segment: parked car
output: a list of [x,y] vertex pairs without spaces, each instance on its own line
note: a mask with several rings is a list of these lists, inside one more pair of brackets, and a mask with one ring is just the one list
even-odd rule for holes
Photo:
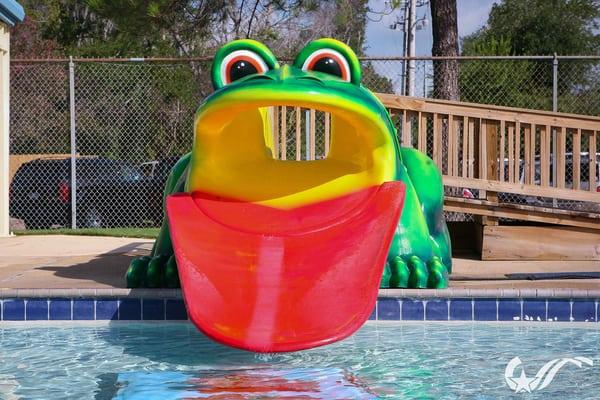
[[180,156],[171,156],[152,161],[145,162],[139,165],[139,168],[143,173],[148,182],[148,194],[147,199],[148,217],[153,226],[160,226],[164,216],[163,199],[164,188],[171,170],[175,164],[180,158]]
[[[600,212],[599,205],[567,200],[545,198],[536,196],[531,196],[526,193],[518,194],[500,192],[498,198],[500,203],[511,203],[531,205],[552,208],[550,207],[575,210]],[[586,191],[590,189],[589,168],[589,162],[590,160],[588,151],[580,153],[580,189]],[[573,153],[565,153],[565,188],[569,189],[573,187]],[[600,153],[596,153],[596,167],[595,180],[591,183],[596,192],[600,192]],[[541,164],[540,157],[538,154],[535,159],[535,168],[534,185],[540,185],[541,181]],[[524,185],[525,179],[524,160],[520,160],[518,173],[520,183]],[[553,186],[553,158],[549,159],[549,174],[550,186]],[[463,198],[474,198],[476,197],[472,191],[465,188],[462,194]],[[508,159],[504,159],[504,177],[509,177]]]
[[[139,225],[147,216],[146,204],[148,196],[149,183],[136,166],[123,161],[98,157],[96,158],[76,158],[76,183],[77,227],[105,227]],[[10,210],[11,216],[24,220],[27,228],[71,227],[71,159],[38,159],[23,164],[17,171],[11,184],[10,191],[11,195]]]

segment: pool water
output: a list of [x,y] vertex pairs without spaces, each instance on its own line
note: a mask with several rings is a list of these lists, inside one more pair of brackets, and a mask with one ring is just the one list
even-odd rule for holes
[[[600,324],[572,325],[551,324],[415,323],[390,323],[369,323],[353,336],[339,343],[307,351],[283,354],[255,354],[228,348],[212,342],[187,323],[117,323],[101,326],[5,326],[0,329],[0,399],[20,399],[233,399],[502,399],[506,398],[541,399],[598,399],[600,391]],[[505,367],[516,356],[522,361],[510,375],[519,379],[523,370],[530,379],[548,362],[561,357],[583,357],[594,365],[566,363],[545,388],[528,393],[523,386],[517,395],[505,382]]]

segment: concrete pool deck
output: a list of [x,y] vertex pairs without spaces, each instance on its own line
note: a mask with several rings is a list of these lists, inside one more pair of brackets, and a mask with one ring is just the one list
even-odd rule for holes
[[[57,235],[33,236],[0,237],[0,289],[125,289],[124,275],[131,258],[149,254],[154,239]],[[459,290],[463,289],[473,291],[492,289],[508,290],[513,289],[570,289],[579,291],[600,289],[600,279],[545,279],[533,280],[509,278],[510,274],[521,273],[533,274],[546,273],[600,273],[600,261],[482,261],[472,258],[455,257],[450,288]]]

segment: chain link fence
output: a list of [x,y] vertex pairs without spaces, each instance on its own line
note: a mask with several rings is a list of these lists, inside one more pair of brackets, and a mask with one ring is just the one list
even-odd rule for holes
[[[170,170],[179,157],[191,149],[194,113],[203,98],[211,92],[209,59],[177,60],[13,60],[11,65],[10,216],[22,221],[26,229],[54,228],[157,227],[162,221],[162,191]],[[459,58],[459,88],[461,101],[587,114],[600,116],[600,58],[502,58]],[[279,139],[280,153],[283,146],[286,159],[310,160],[307,143],[313,140],[316,145],[315,159],[325,157],[327,150],[327,121],[324,113],[288,108],[285,118],[286,136]],[[407,60],[403,58],[369,58],[362,60],[364,86],[376,92],[406,94]],[[419,97],[437,97],[433,83],[434,64],[447,60],[424,58],[415,60],[413,94]]]

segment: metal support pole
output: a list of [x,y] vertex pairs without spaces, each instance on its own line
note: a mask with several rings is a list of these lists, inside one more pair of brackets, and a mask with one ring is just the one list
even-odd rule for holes
[[553,70],[553,91],[552,93],[553,111],[556,112],[558,111],[558,81],[557,83],[558,77],[558,60],[556,52],[555,54],[554,52],[552,64]]
[[71,208],[71,229],[77,229],[77,193],[76,189],[77,185],[76,170],[76,141],[75,96],[75,66],[72,55],[70,56],[69,67],[69,93],[70,115],[70,139],[71,153],[70,157],[71,173],[71,184],[70,188]]
[[9,159],[10,155],[9,136],[9,116],[10,112],[9,101],[9,93],[10,67],[9,54],[10,40],[8,27],[0,22],[0,237],[6,236],[10,236],[9,193]]
[[416,32],[416,0],[410,0],[409,16],[408,21],[409,26],[408,31],[408,56],[412,58],[408,60],[407,96],[415,96],[415,61],[413,57],[415,57],[416,49],[416,44],[415,40]]
[[[408,9],[408,3],[405,3],[404,15],[405,19],[403,26],[403,39],[402,48],[403,52],[401,56],[406,57],[408,50],[408,22],[407,17]],[[406,58],[402,60],[402,82],[401,95],[407,95],[407,72],[408,62]]]
[[[557,54],[554,52],[552,64],[553,74],[553,81],[552,106],[553,112],[558,112],[558,81],[557,83],[558,75],[558,61]],[[552,183],[555,188],[557,185],[557,174],[558,170],[557,161],[557,131],[555,128],[551,128],[552,130]],[[553,206],[556,207],[557,205],[557,199],[553,199]]]

